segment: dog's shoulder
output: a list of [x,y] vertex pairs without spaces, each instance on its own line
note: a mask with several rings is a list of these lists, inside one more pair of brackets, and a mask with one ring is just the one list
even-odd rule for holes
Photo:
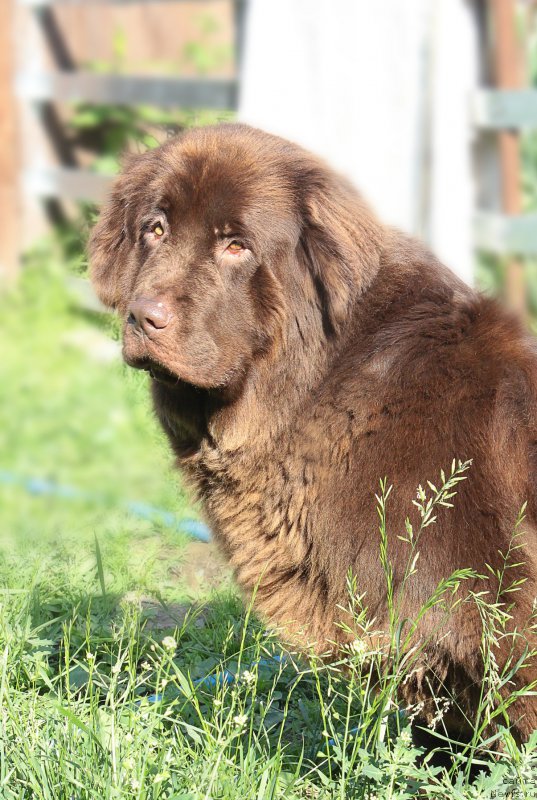
[[537,347],[521,321],[496,300],[482,294],[466,284],[444,265],[420,242],[394,231],[387,239],[376,280],[362,299],[357,313],[355,341],[365,357],[397,355],[395,365],[408,382],[425,381],[432,377],[436,380],[443,375],[451,380],[459,376],[461,380],[502,382],[508,379],[525,381],[526,391],[537,393]]

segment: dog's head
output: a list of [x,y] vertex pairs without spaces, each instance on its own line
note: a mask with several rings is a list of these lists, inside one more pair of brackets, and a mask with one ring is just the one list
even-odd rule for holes
[[209,389],[228,388],[242,383],[252,364],[285,342],[291,326],[319,326],[319,331],[301,331],[301,335],[336,336],[348,318],[354,300],[373,278],[378,260],[380,229],[356,194],[315,158],[289,142],[239,124],[193,130],[150,152],[132,159],[115,184],[90,240],[91,277],[99,297],[123,317],[123,355],[129,365],[150,370],[157,381]]

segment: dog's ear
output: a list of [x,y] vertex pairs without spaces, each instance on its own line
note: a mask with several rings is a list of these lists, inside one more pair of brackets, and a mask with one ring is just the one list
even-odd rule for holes
[[98,220],[92,231],[88,245],[90,277],[97,295],[106,306],[116,309],[125,295],[123,289],[126,276],[126,269],[133,243],[129,225],[137,182],[136,158],[131,158],[124,166],[124,173],[115,179],[108,199],[103,206]]
[[354,188],[328,169],[320,166],[310,171],[303,181],[302,231],[301,244],[316,287],[321,299],[329,328],[336,333],[348,318],[353,302],[369,285],[378,271],[382,232],[382,227]]

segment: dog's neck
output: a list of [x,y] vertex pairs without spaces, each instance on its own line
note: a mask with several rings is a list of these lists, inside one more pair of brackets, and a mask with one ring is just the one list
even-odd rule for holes
[[[215,409],[207,421],[208,438],[205,443],[211,447],[216,446],[221,453],[235,453],[239,450],[246,451],[254,458],[266,456],[277,446],[281,437],[289,435],[306,403],[311,403],[316,390],[324,381],[334,350],[341,344],[333,338],[327,341],[319,318],[314,326],[308,321],[295,318],[274,356],[261,359],[252,365],[239,397],[234,401]],[[318,310],[313,313],[320,317]]]
[[224,465],[238,458],[253,459],[266,458],[278,448],[282,437],[289,437],[305,407],[314,405],[316,392],[321,389],[339,362],[338,353],[348,347],[355,334],[357,307],[351,309],[348,325],[338,331],[328,330],[319,304],[312,300],[313,291],[310,300],[294,311],[293,317],[287,321],[286,329],[272,351],[253,360],[240,387],[232,391],[225,390],[205,391],[186,386],[171,390],[154,383],[157,413],[178,458],[179,466],[188,470],[201,461],[219,471]]

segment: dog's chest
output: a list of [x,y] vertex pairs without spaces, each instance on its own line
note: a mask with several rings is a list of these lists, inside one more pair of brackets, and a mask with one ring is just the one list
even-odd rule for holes
[[198,462],[194,476],[196,487],[210,521],[232,560],[241,562],[251,543],[257,553],[262,545],[266,557],[273,551],[289,550],[287,560],[299,563],[307,556],[307,544],[311,539],[312,514],[316,508],[317,496],[314,466],[293,450],[292,444],[288,442],[285,450],[278,453],[261,453],[257,456],[247,452],[222,453],[215,449],[206,449]]
[[[360,493],[369,491],[372,497],[378,486],[378,478],[368,487],[363,482],[366,461],[373,460],[370,436],[382,423],[366,406],[356,411],[338,402],[324,401],[304,414],[293,429],[285,431],[279,438],[258,449],[248,443],[232,451],[221,449],[213,442],[204,442],[197,458],[187,470],[215,533],[238,572],[248,563],[259,570],[309,570],[322,555],[335,526],[348,529],[354,527],[348,512],[359,500]],[[248,576],[253,575],[253,569],[248,569]],[[359,465],[361,476],[355,475]]]
[[[219,448],[213,441],[204,443],[197,458],[187,469],[215,536],[231,563],[238,582],[247,593],[257,591],[257,607],[272,621],[286,623],[291,619],[311,620],[315,640],[333,635],[333,623],[337,605],[345,601],[345,579],[349,567],[355,567],[357,559],[368,566],[373,583],[381,582],[382,574],[377,576],[374,567],[378,559],[376,538],[372,535],[378,528],[375,504],[379,478],[388,474],[385,458],[405,472],[406,451],[419,437],[419,425],[414,424],[412,441],[400,435],[400,425],[408,426],[406,402],[390,400],[364,382],[360,390],[338,397],[331,393],[302,414],[294,427],[262,449],[248,442],[232,451]],[[409,505],[415,494],[414,476],[405,475],[405,485],[410,479]],[[391,479],[403,477],[390,474]]]
[[332,625],[332,614],[328,598],[330,578],[321,553],[316,545],[319,503],[319,462],[314,462],[296,449],[291,436],[279,450],[255,456],[248,452],[220,453],[216,449],[204,448],[195,467],[188,471],[204,507],[207,520],[234,570],[237,582],[247,594],[256,592],[256,606],[271,622],[296,631],[295,623],[303,625],[304,620],[311,620],[308,640],[325,638]]

